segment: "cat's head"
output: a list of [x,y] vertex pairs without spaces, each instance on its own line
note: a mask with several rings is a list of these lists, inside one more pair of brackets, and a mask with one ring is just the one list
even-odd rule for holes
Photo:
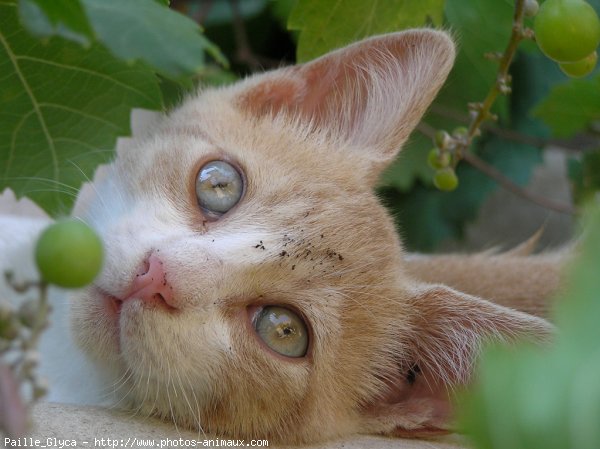
[[443,287],[415,283],[404,273],[402,249],[392,221],[372,191],[382,169],[394,158],[446,78],[454,58],[454,44],[444,32],[420,29],[373,38],[332,53],[310,63],[262,74],[227,88],[205,91],[187,101],[134,148],[119,155],[104,178],[96,183],[92,197],[82,202],[76,212],[98,230],[106,243],[106,264],[97,281],[73,302],[73,323],[78,342],[101,365],[110,365],[117,375],[118,391],[141,413],[162,416],[181,425],[230,436],[267,438],[287,442],[307,442],[357,431],[402,435],[432,434],[446,429],[449,388],[468,379],[474,353],[483,337],[505,338],[544,331],[543,322]]

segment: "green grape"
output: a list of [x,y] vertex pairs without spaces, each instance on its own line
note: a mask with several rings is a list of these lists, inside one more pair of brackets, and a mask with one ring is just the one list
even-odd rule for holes
[[524,12],[527,17],[533,17],[538,13],[539,9],[539,3],[535,0],[525,0],[525,7]]
[[581,60],[594,51],[600,42],[600,20],[592,6],[582,0],[548,0],[541,5],[535,20],[534,27],[538,45],[545,55],[558,62],[573,62]]
[[80,220],[72,219],[58,221],[45,229],[38,240],[35,252],[36,263],[42,277],[47,282],[61,287],[72,288],[77,288],[85,286],[93,281],[101,269],[103,260],[103,248],[101,240],[92,229]]
[[562,71],[568,76],[576,78],[580,78],[585,76],[591,73],[596,65],[598,57],[597,52],[595,51],[582,60],[570,63],[560,63],[559,66]]
[[435,146],[440,149],[446,149],[449,145],[451,141],[451,138],[447,132],[443,130],[439,130],[435,133],[434,142]]
[[428,163],[431,168],[435,170],[441,169],[447,167],[450,163],[451,158],[449,153],[440,151],[438,148],[434,148],[429,151],[428,156]]
[[468,134],[468,130],[466,127],[462,126],[454,129],[452,132],[453,137],[457,138],[461,138],[467,135]]
[[437,171],[434,176],[433,182],[436,187],[440,190],[445,191],[451,191],[456,189],[458,185],[458,178],[453,168],[447,167]]

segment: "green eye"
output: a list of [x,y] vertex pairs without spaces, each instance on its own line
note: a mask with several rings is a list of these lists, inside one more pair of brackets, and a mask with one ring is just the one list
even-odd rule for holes
[[241,176],[237,170],[229,163],[222,161],[212,161],[202,166],[197,176],[195,189],[198,203],[203,210],[218,216],[223,214],[230,210],[241,198],[243,191],[243,181]]
[[302,357],[306,354],[308,345],[308,335],[306,326],[302,319],[295,313],[286,308],[274,306],[267,306],[258,312],[255,319],[254,324],[257,333],[269,348],[282,355],[295,358]]

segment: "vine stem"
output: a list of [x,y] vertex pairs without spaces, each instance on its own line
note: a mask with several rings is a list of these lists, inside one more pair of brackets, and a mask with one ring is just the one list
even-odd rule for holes
[[532,30],[524,28],[525,0],[515,0],[515,6],[511,36],[503,53],[499,55],[499,65],[495,82],[491,87],[483,102],[469,105],[471,119],[467,131],[464,136],[454,138],[456,162],[463,160],[489,177],[493,179],[510,192],[544,207],[560,213],[575,214],[577,210],[569,204],[559,202],[540,196],[520,187],[498,170],[468,150],[475,138],[481,135],[481,128],[485,121],[497,119],[495,115],[491,113],[491,109],[499,95],[510,93],[510,77],[509,70],[521,41],[533,37]]
[[461,144],[462,150],[466,150],[470,145],[475,137],[481,134],[480,128],[483,122],[495,116],[490,111],[498,96],[503,93],[507,93],[511,90],[509,86],[510,76],[508,72],[511,64],[521,41],[526,38],[526,34],[523,25],[525,6],[525,0],[515,0],[515,10],[513,18],[513,24],[511,36],[506,48],[500,59],[496,80],[483,102],[475,107],[476,113],[470,123],[465,141]]
[[[473,153],[466,152],[462,154],[462,159],[487,176],[495,181],[507,190],[516,195],[543,207],[560,213],[573,215],[577,213],[577,209],[567,203],[552,200],[537,194],[518,185],[500,171]],[[422,121],[417,127],[418,131],[431,138],[435,136],[436,129]]]

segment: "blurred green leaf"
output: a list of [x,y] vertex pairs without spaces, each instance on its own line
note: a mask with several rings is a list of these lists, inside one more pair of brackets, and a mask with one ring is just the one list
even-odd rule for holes
[[381,185],[393,187],[403,192],[408,191],[414,184],[415,180],[420,180],[426,185],[431,185],[433,176],[433,171],[429,166],[427,162],[427,152],[433,145],[431,139],[418,132],[414,132],[405,147],[396,159],[383,173],[380,180]]
[[444,0],[375,0],[371,1],[357,0],[299,0],[288,19],[288,25],[290,29],[301,30],[297,51],[297,61],[304,62],[319,56],[331,50],[372,35],[401,30],[412,27],[421,26],[430,23],[440,25],[442,21],[443,8]]
[[49,37],[55,35],[77,42],[87,47],[94,39],[93,33],[81,4],[78,0],[54,0],[50,2],[46,0],[19,0],[19,12],[25,26],[38,37]]
[[160,109],[162,105],[157,80],[152,72],[142,66],[126,64],[116,59],[100,46],[94,45],[86,50],[74,43],[56,37],[44,44],[33,38],[21,27],[17,16],[16,5],[2,2],[0,8],[0,102],[0,190],[10,186],[19,196],[27,195],[53,216],[68,213],[81,182],[90,179],[97,165],[110,160],[117,137],[130,134],[129,121],[131,108]]
[[[55,2],[45,2],[41,0],[20,0],[22,20],[33,34],[48,36],[54,33],[82,44],[82,36],[88,37],[82,30],[92,29],[97,41],[108,48],[116,57],[130,62],[141,60],[153,67],[158,73],[169,78],[178,79],[198,73],[205,67],[205,51],[222,65],[227,65],[227,61],[218,48],[203,35],[199,26],[192,20],[166,7],[163,2],[144,0],[62,0]],[[88,21],[83,18],[81,11],[85,11]],[[52,27],[48,24],[59,24]]]
[[219,62],[226,65],[227,61],[215,45],[202,35],[200,27],[190,19],[176,12],[159,5],[155,2],[144,0],[82,0],[84,6],[98,39],[118,57],[125,60],[141,59],[152,66],[160,73],[167,77],[180,78],[186,75],[197,73],[205,66],[204,55],[206,51]]
[[380,188],[379,195],[382,199],[384,204],[391,210],[404,241],[406,245],[406,249],[410,251],[432,251],[442,240],[456,236],[456,231],[451,223],[444,217],[443,208],[444,194],[440,191],[429,189],[417,182],[409,193],[404,193],[396,189],[388,187]]
[[585,232],[582,244],[577,247],[581,253],[575,263],[570,267],[566,293],[560,296],[564,299],[557,302],[555,317],[558,324],[570,337],[566,340],[575,343],[577,353],[597,353],[600,349],[598,345],[600,338],[600,295],[600,276],[598,276],[598,268],[600,264],[600,207],[596,201],[592,210],[584,220],[582,228]]
[[585,224],[586,233],[579,248],[580,254],[571,266],[567,284],[555,306],[555,320],[559,329],[552,347],[542,349],[523,344],[509,348],[488,348],[481,360],[476,384],[470,392],[460,395],[458,403],[461,430],[466,431],[479,449],[597,449],[600,445],[600,350],[598,343],[600,339],[600,307],[598,267],[600,263],[600,208],[597,202],[589,209]]
[[551,127],[555,135],[561,137],[569,136],[586,128],[591,121],[600,120],[600,73],[588,79],[573,79],[565,83],[554,86],[546,99],[540,102],[533,112],[535,116],[540,118]]
[[573,186],[573,193],[576,204],[584,204],[593,199],[596,194],[600,191],[600,150],[589,152],[584,153],[581,159],[570,158],[568,162],[568,174]]
[[288,19],[290,16],[292,11],[296,5],[297,0],[269,0],[269,5],[273,15],[283,28],[287,28]]

